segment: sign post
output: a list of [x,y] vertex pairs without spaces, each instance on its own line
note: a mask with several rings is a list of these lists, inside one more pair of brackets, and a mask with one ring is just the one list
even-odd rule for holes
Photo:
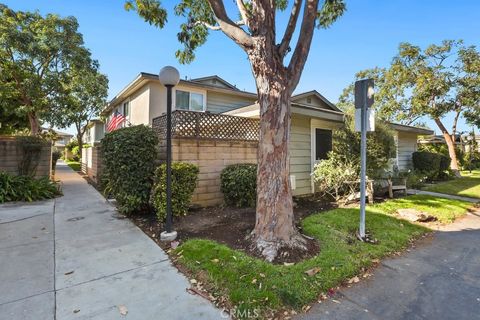
[[365,240],[365,220],[366,198],[366,158],[367,136],[367,131],[374,131],[374,125],[370,125],[368,120],[371,107],[374,101],[374,83],[373,79],[363,79],[355,82],[355,101],[356,115],[360,112],[360,119],[356,118],[356,122],[360,121],[361,143],[361,159],[360,182],[360,223],[358,236],[361,240]]

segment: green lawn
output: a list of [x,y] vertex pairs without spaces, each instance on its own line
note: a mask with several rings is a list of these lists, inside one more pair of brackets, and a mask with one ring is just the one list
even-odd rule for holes
[[81,163],[77,161],[67,160],[66,161],[67,165],[75,171],[81,171]]
[[467,171],[462,172],[462,178],[452,180],[440,183],[424,188],[424,190],[448,194],[470,197],[476,198],[480,198],[480,170],[474,170],[471,174]]
[[[281,308],[292,308],[297,309],[316,300],[320,294],[361,273],[363,268],[367,268],[373,264],[375,260],[403,249],[414,239],[430,231],[425,228],[391,216],[396,209],[406,207],[415,208],[433,213],[446,220],[450,220],[449,212],[457,216],[465,213],[468,205],[462,202],[420,195],[387,202],[369,207],[366,216],[367,230],[380,242],[376,244],[363,243],[355,240],[354,234],[358,227],[359,210],[354,208],[335,209],[307,217],[303,222],[303,229],[306,234],[316,238],[320,244],[320,253],[315,257],[292,266],[274,265],[209,240],[196,239],[188,240],[175,251],[179,263],[188,269],[197,279],[213,286],[213,291],[227,296],[232,305],[237,307],[240,313],[255,309],[265,315],[270,310]],[[320,268],[320,272],[313,276],[306,275],[305,271],[313,268]]]

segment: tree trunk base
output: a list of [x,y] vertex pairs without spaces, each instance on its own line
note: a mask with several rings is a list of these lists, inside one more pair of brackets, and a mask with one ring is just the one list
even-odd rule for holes
[[296,250],[307,251],[307,239],[304,237],[297,231],[291,236],[289,240],[277,240],[273,241],[267,240],[261,237],[257,237],[252,232],[251,237],[253,242],[252,246],[264,257],[266,261],[271,262],[277,257],[279,252],[284,248],[294,249]]
[[462,176],[460,170],[456,169],[452,169],[452,171],[454,174],[456,178],[461,178]]

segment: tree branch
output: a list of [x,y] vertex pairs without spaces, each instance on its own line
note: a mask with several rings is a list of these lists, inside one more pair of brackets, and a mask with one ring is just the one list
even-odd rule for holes
[[295,30],[300,10],[300,6],[301,6],[303,0],[295,0],[293,5],[287,27],[282,40],[279,46],[279,56],[284,57],[288,51],[291,39]]
[[457,126],[458,120],[461,114],[461,108],[456,108],[456,113],[453,121],[452,130],[452,140],[453,138],[455,142],[455,137],[457,129]]
[[249,27],[249,16],[248,11],[243,0],[236,0],[238,9],[239,9],[240,15],[242,19],[242,20],[247,27]]
[[[203,25],[209,29],[215,31],[220,31],[222,30],[220,26],[214,26],[206,22],[202,21],[198,21],[194,24],[199,25]],[[246,25],[245,24],[243,20],[242,20],[241,20],[234,23],[238,26]]]
[[290,77],[289,86],[293,92],[299,80],[306,61],[311,44],[317,16],[318,4],[319,0],[306,0],[304,8],[303,18],[298,41],[291,60],[288,67],[288,73]]
[[227,14],[222,0],[208,0],[209,3],[213,11],[220,28],[221,28],[222,32],[234,41],[243,48],[249,47],[253,45],[253,41],[250,35],[249,35],[241,28],[234,22],[229,18]]

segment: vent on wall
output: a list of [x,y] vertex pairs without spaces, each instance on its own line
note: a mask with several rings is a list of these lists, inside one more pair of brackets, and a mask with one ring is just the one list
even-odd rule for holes
[[296,179],[295,175],[290,175],[291,189],[294,190],[296,189]]

